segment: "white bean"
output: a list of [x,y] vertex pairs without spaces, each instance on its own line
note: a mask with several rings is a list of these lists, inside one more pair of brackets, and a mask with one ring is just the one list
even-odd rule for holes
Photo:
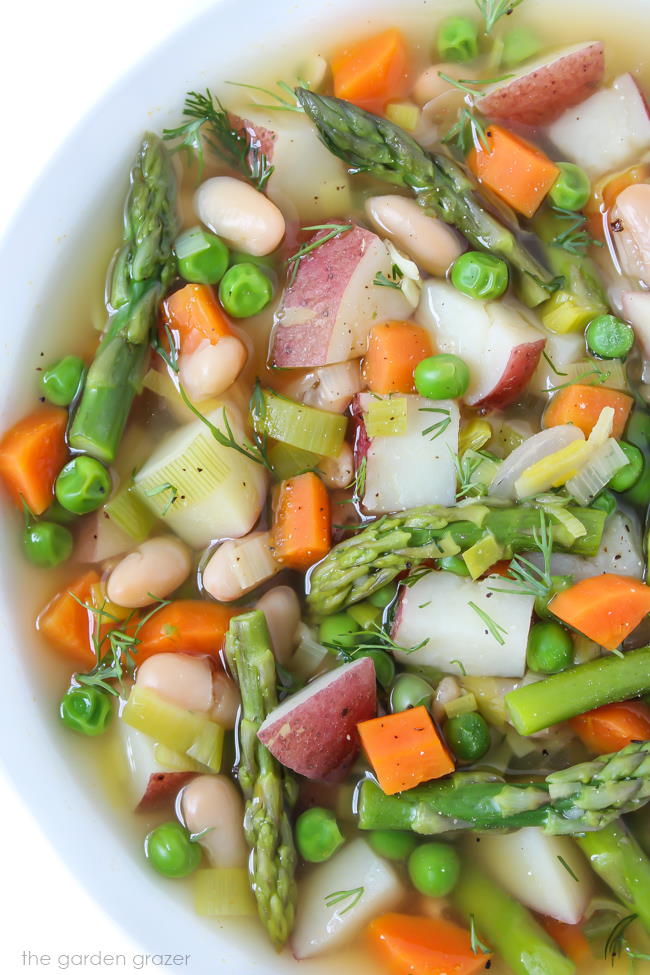
[[138,669],[136,682],[138,686],[149,688],[167,701],[187,710],[207,713],[213,707],[213,674],[211,662],[205,657],[170,652],[153,655],[143,662]]
[[452,89],[452,85],[439,76],[441,72],[456,80],[473,80],[473,75],[469,69],[463,65],[451,63],[441,63],[430,66],[421,73],[415,82],[412,92],[412,96],[415,102],[421,106],[440,95],[445,93]]
[[223,775],[204,775],[194,779],[183,790],[181,796],[181,814],[186,827],[192,835],[206,831],[199,841],[213,867],[238,867],[246,865],[248,854],[243,828],[244,806],[240,793],[232,782]]
[[218,547],[205,566],[202,576],[202,583],[207,592],[218,600],[227,602],[237,599],[279,572],[282,568],[273,558],[270,533],[257,531],[235,540],[226,540]]
[[242,342],[235,335],[222,337],[216,344],[211,344],[206,338],[193,352],[180,355],[178,364],[181,383],[191,400],[198,402],[221,395],[234,383],[246,363],[247,352]]
[[192,565],[191,555],[188,547],[178,539],[168,536],[151,538],[142,543],[137,549],[126,556],[115,566],[107,580],[106,587],[108,599],[120,606],[133,609],[147,606],[159,599],[165,598],[180,586],[189,576]]
[[213,681],[213,702],[210,714],[211,718],[223,727],[230,730],[235,727],[238,711],[241,704],[241,699],[238,687],[223,671],[219,671],[214,674]]
[[274,654],[279,663],[283,665],[287,664],[296,646],[298,630],[301,618],[300,602],[294,590],[288,586],[277,586],[264,593],[256,603],[256,608],[262,611],[265,615]]
[[446,704],[459,697],[461,692],[459,685],[455,678],[450,676],[443,678],[437,686],[432,704],[432,711],[436,720],[440,722],[446,718],[445,704]]
[[336,413],[344,413],[350,405],[355,394],[364,388],[360,373],[360,360],[357,359],[316,368],[305,373],[287,383],[284,391],[287,395],[315,408]]
[[369,198],[366,202],[366,212],[369,219],[379,231],[429,273],[442,277],[446,274],[450,266],[466,249],[459,235],[442,221],[425,213],[415,200],[395,195],[388,195]]
[[319,462],[318,469],[322,473],[324,481],[328,488],[333,489],[343,489],[350,485],[353,479],[354,470],[353,451],[351,446],[346,442],[344,442],[338,455],[334,458],[326,457]]
[[277,248],[285,233],[285,220],[279,208],[262,193],[240,180],[230,177],[222,176],[209,179],[200,186],[195,195],[195,208],[200,220],[212,231],[223,238],[234,248],[255,256],[265,256]]
[[650,286],[650,185],[642,183],[630,186],[621,192],[617,198],[615,206],[609,220],[610,226],[613,231],[611,235],[624,273],[643,282],[646,286]]

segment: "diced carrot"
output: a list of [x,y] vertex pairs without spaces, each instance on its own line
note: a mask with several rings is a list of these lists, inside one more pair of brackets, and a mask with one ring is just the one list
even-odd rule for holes
[[567,956],[577,965],[593,957],[589,943],[579,924],[572,925],[548,916],[539,915],[539,922]]
[[484,576],[494,575],[498,575],[504,578],[510,578],[510,574],[511,560],[505,559],[497,562],[488,569],[484,574]]
[[361,722],[357,726],[363,747],[384,793],[391,795],[432,779],[441,777],[454,771],[454,764],[425,707],[420,706],[407,710]]
[[579,582],[555,596],[549,604],[550,611],[559,619],[607,649],[614,650],[639,624],[650,611],[650,587],[635,578],[605,573]]
[[152,655],[165,652],[200,653],[217,657],[223,646],[225,636],[231,619],[245,609],[234,610],[215,603],[202,600],[185,599],[174,601],[158,610],[139,630],[137,635],[139,640],[135,657],[137,665]]
[[37,628],[53,649],[87,669],[93,668],[96,660],[92,639],[95,622],[93,614],[80,603],[92,605],[93,587],[100,582],[98,573],[91,569],[57,594],[42,611],[37,620]]
[[[220,338],[233,334],[229,321],[218,302],[211,287],[203,284],[189,283],[168,297],[163,303],[163,321],[170,329],[174,335],[179,349],[184,353],[192,353],[206,338],[212,344],[216,344]],[[166,343],[166,336],[162,335],[160,340]]]
[[389,100],[398,100],[408,93],[409,60],[406,42],[401,32],[393,28],[370,37],[342,50],[332,58],[335,95],[371,112],[383,112]]
[[624,393],[604,387],[573,384],[558,391],[551,400],[544,414],[543,423],[546,428],[566,424],[574,424],[588,437],[597,422],[603,408],[610,407],[614,409],[614,416],[612,436],[619,439],[622,435],[633,404],[633,399]]
[[618,196],[629,186],[650,181],[650,164],[639,164],[597,183],[593,190],[592,195],[584,211],[588,221],[590,235],[603,242],[605,237],[603,223],[604,217],[613,207]]
[[400,393],[415,393],[413,371],[420,361],[432,355],[433,351],[430,336],[426,329],[411,322],[397,321],[390,321],[374,326],[370,331],[367,351],[363,364],[363,377],[369,389],[377,394]]
[[35,515],[41,515],[53,500],[53,491],[55,479],[69,457],[65,437],[68,415],[66,410],[58,407],[46,406],[25,417],[8,430],[0,441],[0,476],[14,501],[20,507],[23,500]]
[[485,968],[491,956],[473,951],[470,933],[465,929],[446,919],[413,916],[395,913],[390,913],[376,918],[368,925],[368,936],[373,949],[395,975],[474,975]]
[[331,546],[331,519],[329,495],[324,484],[316,474],[308,472],[282,482],[279,490],[272,533],[275,559],[289,568],[304,571],[328,554]]
[[601,755],[620,750],[634,741],[650,740],[650,708],[641,701],[627,701],[609,705],[605,705],[571,719],[569,723],[572,729],[585,745],[596,754]]
[[486,140],[489,151],[482,145],[471,150],[467,160],[469,167],[477,178],[516,211],[528,217],[533,216],[550,190],[559,174],[559,169],[542,151],[513,133],[497,125],[490,125],[486,132]]

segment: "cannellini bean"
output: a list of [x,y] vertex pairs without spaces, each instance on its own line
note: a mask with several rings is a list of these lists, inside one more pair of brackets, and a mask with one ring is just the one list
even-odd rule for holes
[[650,287],[650,184],[642,184],[631,185],[620,193],[609,221],[612,237],[623,272],[633,278],[638,279]]
[[223,727],[229,730],[235,727],[237,716],[241,703],[241,699],[238,687],[223,671],[219,671],[214,674],[213,681],[213,702],[210,712],[211,718]]
[[197,190],[194,200],[196,211],[201,221],[212,231],[223,238],[234,248],[255,256],[265,256],[277,248],[285,233],[285,220],[279,208],[262,193],[240,180],[230,177],[222,176],[208,179]]
[[416,81],[412,91],[412,99],[421,106],[433,99],[454,89],[449,83],[440,77],[439,73],[446,74],[455,80],[472,80],[474,76],[471,71],[464,65],[452,63],[440,63],[429,67],[422,72]]
[[344,362],[316,368],[305,373],[287,384],[284,391],[289,396],[315,408],[336,413],[345,412],[350,405],[355,394],[361,391],[364,387],[361,379],[359,359]]
[[444,277],[450,266],[466,249],[460,237],[455,231],[440,220],[425,213],[415,200],[395,195],[389,195],[369,198],[366,202],[366,212],[369,219],[382,235],[389,238],[397,248],[405,252],[419,265],[431,274]]
[[246,865],[248,853],[243,830],[244,805],[240,794],[234,784],[223,775],[203,775],[196,778],[186,786],[181,795],[181,814],[186,827],[192,835],[206,831],[199,841],[213,867],[238,867]]
[[435,719],[440,722],[446,718],[445,705],[459,697],[461,692],[458,682],[452,677],[444,677],[437,686],[432,704],[432,709]]
[[283,665],[287,664],[296,646],[299,625],[301,618],[300,604],[296,593],[290,586],[277,586],[268,591],[257,601],[256,608],[264,613],[269,631],[274,654],[279,663]]
[[193,352],[180,355],[178,364],[181,383],[192,401],[199,402],[220,395],[230,388],[239,375],[247,360],[247,352],[242,342],[235,335],[222,337],[216,344],[212,344],[206,339]]
[[207,713],[213,706],[214,701],[212,665],[206,657],[171,652],[153,655],[143,662],[138,669],[136,682],[138,686],[149,688],[166,700],[187,710]]
[[181,540],[168,536],[151,538],[144,542],[134,551],[125,556],[114,568],[108,578],[106,585],[108,599],[120,606],[134,609],[144,607],[171,594],[175,590],[188,578],[192,565],[190,549]]
[[348,486],[352,482],[354,474],[354,467],[353,452],[351,446],[346,442],[344,442],[338,455],[334,458],[325,457],[319,462],[318,469],[323,474],[323,479],[328,488],[333,489],[343,489]]
[[205,566],[202,576],[203,586],[210,595],[221,601],[230,601],[235,600],[281,571],[282,566],[273,559],[270,532],[256,531],[236,540],[226,540],[218,547]]

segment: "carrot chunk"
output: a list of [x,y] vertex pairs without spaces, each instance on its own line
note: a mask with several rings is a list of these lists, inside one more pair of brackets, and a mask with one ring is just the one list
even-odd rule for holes
[[231,618],[244,610],[233,610],[218,604],[201,600],[186,599],[173,601],[153,614],[149,620],[142,625],[137,634],[139,641],[135,656],[136,665],[153,655],[165,652],[199,653],[217,657],[222,648]]
[[389,100],[398,100],[408,93],[409,60],[406,42],[401,32],[393,28],[372,36],[342,50],[332,58],[335,95],[371,112],[383,112]]
[[477,178],[516,211],[528,217],[533,216],[550,190],[559,174],[559,169],[542,151],[513,133],[497,125],[491,125],[486,132],[486,140],[489,150],[482,146],[472,149],[467,159],[469,167]]
[[413,372],[418,363],[433,353],[430,336],[426,329],[413,323],[400,321],[390,321],[374,326],[370,331],[367,351],[363,364],[363,377],[369,389],[377,394],[400,393],[415,393]]
[[[233,334],[229,321],[218,302],[211,287],[203,284],[190,283],[174,293],[163,302],[163,321],[170,329],[175,336],[179,349],[184,353],[191,353],[206,339],[212,344],[216,344],[220,338]],[[162,341],[166,340],[166,336],[161,336]]]
[[20,507],[22,498],[33,513],[40,516],[53,501],[53,492],[55,479],[69,457],[65,437],[68,415],[66,410],[58,407],[47,406],[25,417],[6,432],[0,441],[0,476],[15,503]]
[[589,943],[579,924],[573,925],[563,922],[551,917],[539,915],[539,921],[547,932],[570,959],[578,965],[593,957]]
[[39,616],[37,620],[37,629],[46,639],[51,648],[65,657],[69,658],[86,669],[90,669],[97,663],[92,638],[95,622],[93,615],[83,604],[92,605],[93,588],[99,584],[100,578],[97,572],[91,570],[78,578],[70,585],[55,595]]
[[618,751],[634,741],[650,740],[650,708],[641,701],[627,701],[609,705],[605,705],[571,719],[569,723],[572,729],[587,747],[596,754],[600,755]]
[[484,969],[491,956],[472,950],[471,936],[467,930],[443,918],[420,917],[391,913],[375,918],[368,927],[368,936],[373,949],[395,975],[473,975]]
[[423,782],[446,775],[454,771],[455,766],[426,709],[421,706],[359,723],[357,727],[363,747],[376,775],[382,790],[389,795],[411,788]]
[[327,555],[331,545],[331,520],[329,496],[326,487],[316,474],[308,472],[281,482],[275,513],[272,538],[275,560],[288,567],[302,572]]
[[650,587],[635,578],[610,574],[603,574],[581,581],[555,596],[549,604],[550,611],[559,619],[607,649],[614,650],[639,624],[650,611]]
[[633,404],[632,398],[626,394],[607,388],[577,384],[573,384],[557,392],[550,402],[544,414],[543,423],[545,427],[567,424],[574,424],[588,437],[599,418],[603,408],[610,407],[614,409],[614,418],[612,436],[619,439],[622,435]]

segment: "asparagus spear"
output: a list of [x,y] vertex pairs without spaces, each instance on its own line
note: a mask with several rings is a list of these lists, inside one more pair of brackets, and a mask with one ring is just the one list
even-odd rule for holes
[[551,275],[528,251],[513,232],[498,221],[485,207],[474,182],[459,165],[447,156],[427,153],[411,136],[387,120],[371,114],[343,100],[320,95],[303,88],[296,88],[296,96],[301,106],[316,125],[321,139],[327,148],[346,163],[352,173],[365,173],[387,182],[411,189],[422,206],[430,210],[447,223],[457,228],[474,246],[499,255],[508,260],[518,277],[523,300],[533,307],[548,299],[556,286]]
[[[416,567],[426,561],[470,548],[488,530],[504,550],[504,557],[537,547],[534,536],[540,525],[540,509],[523,505],[491,510],[480,503],[452,509],[428,506],[377,519],[350,538],[336,545],[311,574],[307,599],[312,612],[317,617],[326,615],[364,599],[410,567]],[[597,509],[570,507],[568,511],[579,519],[588,532],[576,541],[560,524],[549,526],[555,548],[581,555],[593,555],[598,551],[607,514]]]
[[159,300],[176,273],[172,248],[177,226],[175,207],[175,179],[172,166],[163,143],[154,135],[146,133],[131,172],[131,186],[125,205],[123,243],[108,272],[106,293],[109,319],[103,338],[88,372],[82,397],[70,430],[70,445],[77,450],[83,450],[110,464],[115,457],[134,397],[138,391],[147,359],[152,328],[155,324]]
[[360,787],[358,808],[360,829],[409,830],[426,836],[457,829],[513,829],[535,826],[552,835],[573,834],[602,829],[620,816],[643,806],[650,798],[650,741],[630,744],[620,751],[548,775],[543,782],[508,782],[500,776],[477,772],[458,772],[448,778],[427,783],[396,796],[386,796],[373,780],[365,780]]
[[239,684],[242,702],[239,730],[240,755],[238,777],[246,802],[244,825],[247,840],[252,852],[249,865],[251,886],[257,900],[259,915],[274,945],[279,949],[283,946],[292,930],[295,915],[296,893],[295,873],[296,859],[292,828],[287,809],[293,799],[293,782],[257,737],[257,732],[267,714],[277,706],[275,661],[264,614],[259,610],[237,616],[231,621],[225,648],[230,667]]
[[650,931],[650,861],[632,835],[621,821],[615,821],[604,829],[586,834],[576,840],[595,871],[608,885],[631,912],[637,914],[642,924]]

